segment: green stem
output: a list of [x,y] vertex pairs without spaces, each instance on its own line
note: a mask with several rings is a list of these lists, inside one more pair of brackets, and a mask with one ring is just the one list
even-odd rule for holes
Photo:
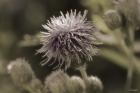
[[131,90],[132,79],[133,73],[133,68],[134,66],[132,62],[134,61],[133,56],[129,49],[127,47],[124,41],[122,41],[121,44],[121,48],[122,50],[129,59],[129,61],[130,67],[128,69],[126,82],[124,92],[126,93],[130,90]]
[[128,38],[130,49],[133,50],[134,46],[135,33],[136,32],[131,29],[134,28],[130,26],[128,29]]
[[87,80],[87,76],[88,78],[86,71],[86,65],[83,65],[78,68],[80,72],[82,77],[83,77],[84,80]]
[[133,35],[135,34],[132,34],[132,30],[130,28],[128,34],[129,34],[128,38],[130,43],[130,48],[128,47],[127,46],[124,39],[122,35],[122,32],[120,31],[118,31],[116,35],[114,32],[114,36],[116,37],[116,40],[118,40],[118,47],[117,45],[118,49],[119,49],[126,55],[129,60],[130,67],[128,68],[127,77],[126,83],[124,91],[124,93],[126,93],[131,90],[132,79],[134,66],[135,66],[134,63],[136,63],[136,59],[134,55],[133,54],[132,50],[133,46],[134,36]]

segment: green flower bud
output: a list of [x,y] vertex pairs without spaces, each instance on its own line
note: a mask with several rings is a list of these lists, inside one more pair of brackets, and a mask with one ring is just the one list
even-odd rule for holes
[[76,76],[72,76],[69,81],[68,86],[69,93],[85,93],[85,83],[84,82],[80,77]]
[[53,72],[52,74],[47,77],[45,81],[45,85],[44,92],[47,93],[69,93],[65,91],[67,91],[67,86],[66,85],[69,79],[69,76],[62,71],[60,70]]
[[122,23],[122,19],[120,15],[117,11],[113,10],[109,10],[105,12],[104,16],[104,20],[108,27],[113,30],[117,28],[121,27]]
[[128,23],[136,27],[139,27],[140,21],[140,1],[138,0],[118,0],[118,3],[116,5],[117,10],[123,15],[124,15],[125,18],[127,23]]
[[85,81],[86,85],[86,93],[102,93],[103,89],[103,85],[100,79],[96,77],[92,76],[91,77],[87,77],[89,78]]
[[17,59],[16,60],[11,62],[8,66],[8,68],[7,66],[8,72],[11,76],[11,77],[16,84],[20,86],[27,84],[34,78],[35,78],[34,71],[33,73],[32,69],[25,59],[19,59],[21,58]]

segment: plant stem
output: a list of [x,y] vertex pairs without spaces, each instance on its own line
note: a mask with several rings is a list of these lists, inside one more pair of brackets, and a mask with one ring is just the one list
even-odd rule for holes
[[[129,38],[128,36],[129,40],[130,44],[131,44],[129,49],[129,46],[128,48],[123,37],[122,36],[122,32],[120,31],[119,30],[117,34],[114,33],[114,34],[116,38],[117,41],[118,39],[118,47],[117,45],[118,49],[119,49],[126,55],[129,60],[130,67],[128,69],[126,82],[125,86],[124,93],[126,93],[131,90],[132,79],[133,75],[134,66],[136,66],[134,64],[136,63],[136,59],[134,55],[133,54],[132,50],[133,46],[134,36],[133,37],[134,33],[132,36],[133,31],[132,33],[132,30],[129,29],[129,33],[128,31],[129,35]],[[119,36],[119,40],[118,38]]]
[[121,49],[129,59],[129,61],[130,67],[128,69],[126,82],[124,92],[126,93],[131,89],[132,79],[133,74],[133,70],[134,64],[133,66],[132,61],[134,61],[132,57],[131,53],[127,47],[124,41],[124,39],[121,43]]
[[83,65],[78,68],[80,72],[82,77],[83,77],[84,80],[87,80],[87,76],[88,78],[86,71],[86,65],[85,64]]

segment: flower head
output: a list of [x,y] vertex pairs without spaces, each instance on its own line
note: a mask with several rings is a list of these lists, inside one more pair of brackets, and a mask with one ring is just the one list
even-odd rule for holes
[[97,47],[96,49],[95,44],[96,39],[94,34],[97,30],[97,29],[91,22],[87,21],[86,14],[87,16],[87,11],[84,11],[83,15],[81,12],[78,12],[77,14],[76,9],[75,11],[67,12],[65,16],[61,11],[61,16],[57,17],[52,17],[48,23],[42,26],[48,31],[42,32],[41,31],[40,41],[41,39],[41,43],[43,46],[37,51],[40,53],[44,53],[44,57],[47,57],[46,61],[44,61],[43,65],[47,63],[52,59],[54,59],[54,63],[56,61],[60,62],[59,63],[58,67],[61,67],[65,62],[65,66],[66,68],[70,66],[72,62],[82,63],[82,60],[92,61],[92,56],[96,54]]

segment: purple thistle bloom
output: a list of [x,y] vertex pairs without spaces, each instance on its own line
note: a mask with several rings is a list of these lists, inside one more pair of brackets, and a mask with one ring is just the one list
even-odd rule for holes
[[97,53],[97,49],[95,46],[96,39],[94,34],[97,30],[97,29],[91,22],[87,21],[86,14],[87,16],[87,11],[84,11],[83,15],[81,12],[78,12],[77,14],[76,10],[74,11],[71,10],[71,13],[67,12],[65,16],[61,11],[61,16],[57,17],[52,17],[51,19],[47,24],[43,25],[44,29],[48,30],[45,32],[41,32],[40,41],[41,39],[41,43],[43,46],[37,51],[40,53],[44,53],[44,57],[47,57],[45,61],[41,64],[44,65],[52,60],[50,59],[54,59],[54,62],[58,61],[59,62],[59,66],[58,64],[57,67],[61,67],[64,63],[66,68],[68,68],[71,64],[72,62],[76,62],[79,64],[80,64],[84,61],[81,60],[91,61],[92,60],[92,56],[96,54]]

